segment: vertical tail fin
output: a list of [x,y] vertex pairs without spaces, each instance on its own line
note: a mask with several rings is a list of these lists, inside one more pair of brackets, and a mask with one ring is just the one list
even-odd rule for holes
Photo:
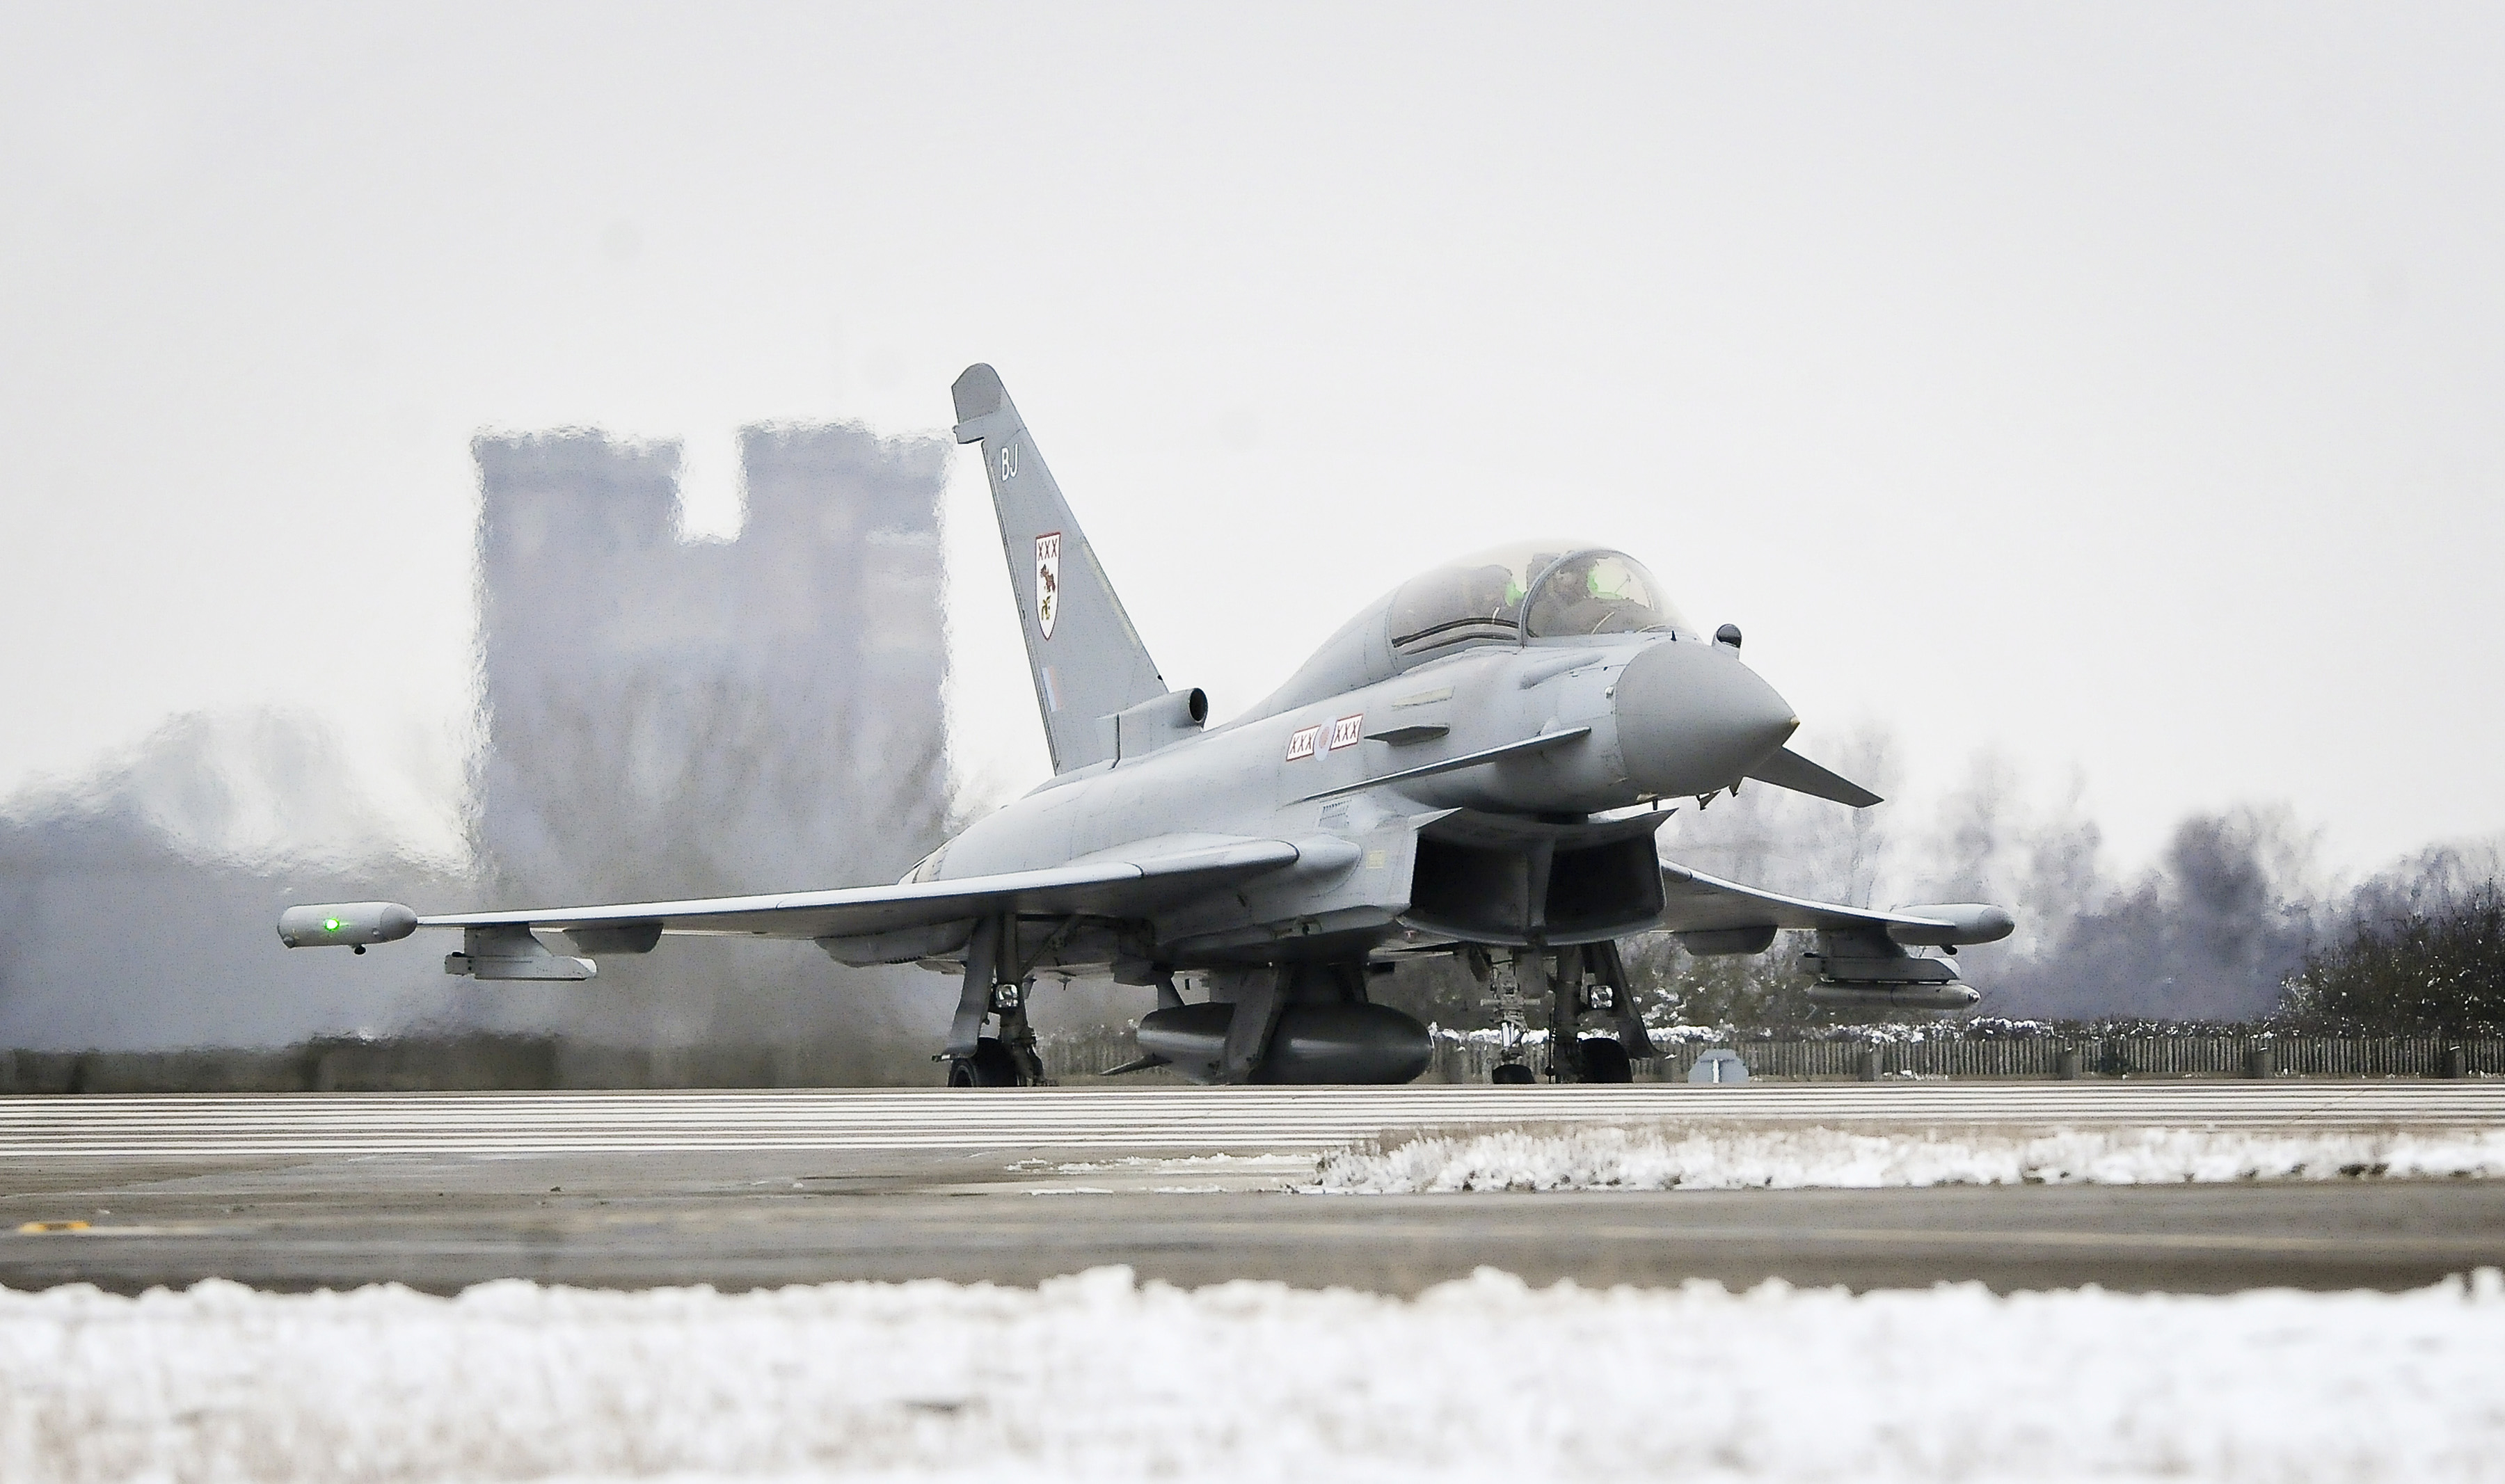
[[1056,774],[1103,760],[1113,754],[1099,720],[1164,693],[1167,689],[1049,473],[996,371],[980,363],[968,369],[953,385],[958,442],[979,442],[1018,607],[1030,664]]

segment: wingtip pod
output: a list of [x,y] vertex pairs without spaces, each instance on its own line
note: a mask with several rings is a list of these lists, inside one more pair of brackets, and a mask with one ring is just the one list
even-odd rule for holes
[[283,944],[290,948],[313,946],[355,946],[391,941],[408,936],[418,927],[418,915],[407,905],[385,901],[301,905],[289,908],[280,917],[276,930]]

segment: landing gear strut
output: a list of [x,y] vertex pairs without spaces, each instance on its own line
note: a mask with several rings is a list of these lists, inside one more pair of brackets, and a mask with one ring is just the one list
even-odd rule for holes
[[[1015,952],[1006,919],[981,921],[968,944],[961,999],[946,1049],[935,1059],[947,1062],[949,1087],[1048,1085],[1027,1009],[1034,983],[1010,961]],[[981,1035],[986,1019],[998,1019],[998,1035]]]
[[1585,990],[1582,980],[1579,953],[1573,948],[1557,949],[1553,956],[1538,953],[1537,960],[1548,977],[1548,1079],[1557,1082],[1579,1082],[1589,1079],[1584,1076],[1583,1040],[1578,1033]]
[[1490,963],[1488,972],[1494,1006],[1498,1012],[1499,1036],[1499,1059],[1492,1074],[1492,1080],[1499,1084],[1531,1083],[1536,1079],[1533,1069],[1525,1059],[1524,1049],[1527,1027],[1526,999],[1515,963],[1509,960]]

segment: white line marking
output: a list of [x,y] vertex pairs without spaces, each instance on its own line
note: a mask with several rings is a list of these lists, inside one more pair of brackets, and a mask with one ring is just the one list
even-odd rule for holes
[[529,1154],[732,1150],[929,1150],[1025,1148],[1246,1149],[1324,1148],[1401,1128],[1501,1122],[1707,1120],[1896,1124],[2186,1124],[2219,1126],[2505,1127],[2505,1083],[2069,1084],[1976,1083],[1693,1088],[1676,1084],[1626,1087],[1196,1088],[814,1091],[65,1096],[0,1099],[0,1158],[197,1158],[362,1154]]

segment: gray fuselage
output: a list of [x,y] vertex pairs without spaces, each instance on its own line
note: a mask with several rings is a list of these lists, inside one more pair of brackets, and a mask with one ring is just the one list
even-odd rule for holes
[[[1661,908],[1652,833],[1667,812],[1594,820],[1592,816],[1734,786],[1797,724],[1788,707],[1723,644],[1658,633],[1473,645],[1401,663],[1346,642],[1347,630],[1277,698],[1222,727],[1176,727],[1144,747],[1055,778],[960,833],[907,879],[945,880],[1039,868],[1156,842],[1271,837],[1298,846],[1296,865],[1240,886],[1177,901],[1122,935],[1072,933],[1046,961],[1064,969],[1092,968],[1134,956],[1175,968],[1360,956],[1379,943],[1586,941],[1645,930]],[[1576,736],[1473,765],[1368,785],[1376,780],[1562,732]],[[1334,671],[1391,671],[1348,689],[1326,689]],[[1551,901],[1560,866],[1571,870],[1574,901]]]

